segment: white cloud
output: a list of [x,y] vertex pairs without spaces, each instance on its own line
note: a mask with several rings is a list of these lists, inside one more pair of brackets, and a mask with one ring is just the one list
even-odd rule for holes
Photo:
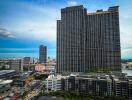
[[13,38],[15,36],[13,34],[6,29],[2,27],[0,27],[0,37],[6,37]]
[[[122,49],[132,47],[132,30],[131,29],[132,25],[128,23],[132,21],[128,21],[130,20],[120,18],[121,22],[120,23],[120,32],[121,30],[120,34],[121,46]],[[123,53],[123,55],[124,55],[124,54]]]
[[77,2],[74,0],[68,0],[67,2],[68,6],[73,6],[77,5]]
[[130,48],[126,48],[121,50],[122,58],[131,58],[132,56],[132,47]]
[[23,13],[21,17],[20,15],[19,19],[15,19],[15,22],[12,22],[15,24],[11,24],[10,29],[12,32],[16,34],[16,36],[39,40],[50,41],[51,43],[51,41],[55,42],[56,40],[56,20],[59,19],[60,13],[60,8],[52,7],[41,6],[28,4],[21,4],[22,8],[25,9],[31,13],[28,14],[27,12],[25,19],[23,16],[25,16]]
[[46,20],[48,21],[42,22],[44,21],[40,22],[33,22],[29,21],[19,24],[19,25],[16,29],[12,30],[17,34],[18,37],[22,37],[32,39],[38,40],[51,41],[56,41],[56,20],[54,21],[50,20],[52,21]]

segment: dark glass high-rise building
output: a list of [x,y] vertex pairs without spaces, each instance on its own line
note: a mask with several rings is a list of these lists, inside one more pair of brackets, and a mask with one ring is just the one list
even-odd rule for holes
[[118,6],[108,7],[110,8],[106,11],[101,10],[97,10],[97,12],[91,13],[87,13],[87,10],[82,5],[80,6],[67,7],[62,9],[61,10],[61,20],[57,20],[57,71],[58,73],[67,72],[85,72],[93,70],[102,69],[120,70],[121,68],[121,63],[120,44],[120,40],[119,21],[119,17]]
[[39,63],[46,63],[47,59],[47,47],[43,45],[40,45],[39,50]]

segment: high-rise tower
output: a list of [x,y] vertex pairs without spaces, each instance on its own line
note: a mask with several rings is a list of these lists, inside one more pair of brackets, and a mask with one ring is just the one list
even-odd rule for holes
[[46,63],[47,59],[47,47],[43,45],[40,45],[39,50],[39,63]]
[[94,13],[87,13],[86,9],[82,6],[74,6],[72,7],[67,7],[63,9],[61,9],[61,20],[57,20],[57,71],[58,73],[67,72],[85,72],[98,69],[103,69],[120,70],[121,66],[120,42],[119,19],[118,6],[109,7],[108,11],[98,10]]

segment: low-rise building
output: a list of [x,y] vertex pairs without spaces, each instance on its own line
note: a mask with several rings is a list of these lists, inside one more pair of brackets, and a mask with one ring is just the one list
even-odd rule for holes
[[60,75],[55,76],[53,75],[49,75],[47,79],[45,79],[44,83],[46,87],[47,92],[48,91],[52,90],[53,91],[61,90],[61,80],[62,76]]
[[29,65],[30,64],[32,60],[31,61],[31,57],[24,57],[23,60],[23,64],[25,65]]
[[130,97],[128,98],[132,99],[132,77],[127,76],[129,77],[122,77],[120,76],[116,77],[118,76],[113,76],[113,92],[115,96],[119,96]]
[[14,70],[1,70],[0,73],[0,78],[7,78],[5,79],[14,77],[18,76],[19,78],[19,73]]
[[55,74],[56,73],[55,66],[50,65],[38,64],[35,66],[35,71],[49,74]]
[[61,86],[62,86],[62,90],[67,91],[71,91],[76,92],[83,95],[87,95],[92,94],[90,95],[105,96],[114,96],[112,95],[116,96],[129,98],[129,100],[132,100],[132,76],[127,76],[126,74],[119,72],[115,72],[111,73],[109,75],[96,73],[86,74],[76,74],[78,75],[74,74],[74,75],[72,74],[68,76],[64,77],[62,77]]
[[10,62],[10,69],[13,70],[17,71],[18,72],[22,72],[23,70],[23,59],[11,59]]
[[0,93],[7,91],[11,89],[11,85],[13,81],[11,80],[0,80]]
[[90,94],[102,96],[107,96],[112,94],[112,81],[109,77],[108,75],[103,76],[105,75],[100,76],[102,75],[98,76],[99,75],[76,75],[78,76],[73,75],[68,77],[62,78],[62,89],[66,91],[72,91],[77,92],[81,94],[86,95]]
[[45,66],[41,64],[37,64],[35,67],[35,71],[40,72],[44,72]]

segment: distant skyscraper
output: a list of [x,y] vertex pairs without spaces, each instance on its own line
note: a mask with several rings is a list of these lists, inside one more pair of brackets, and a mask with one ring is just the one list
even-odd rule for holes
[[74,6],[72,7],[67,7],[63,9],[61,9],[61,20],[57,20],[57,72],[61,73],[64,72],[85,72],[93,70],[102,69],[120,70],[121,68],[121,63],[120,44],[120,38],[119,23],[119,19],[118,6],[109,7],[108,11],[98,10],[94,13],[87,13],[87,9],[82,6]]
[[47,47],[43,45],[40,45],[39,50],[39,62],[42,63],[46,63],[47,59]]
[[31,62],[31,57],[24,57],[23,60],[24,65],[29,65]]

